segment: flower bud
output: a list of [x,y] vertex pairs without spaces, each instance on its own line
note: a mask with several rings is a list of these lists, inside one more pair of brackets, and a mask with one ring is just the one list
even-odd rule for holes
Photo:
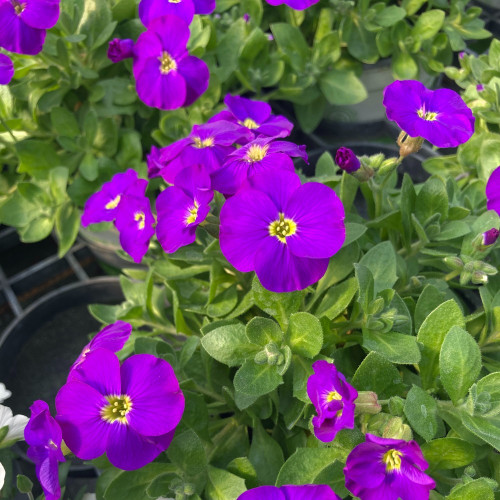
[[337,150],[335,157],[335,163],[343,170],[349,173],[355,172],[359,169],[361,165],[360,161],[351,149],[342,147]]
[[256,354],[253,361],[257,364],[281,365],[284,361],[284,357],[278,348],[275,343],[271,342],[266,345],[264,349]]
[[482,84],[477,84],[476,87],[477,92],[480,92],[484,90],[484,85]]
[[460,271],[462,270],[464,266],[464,262],[457,256],[448,256],[443,259],[444,262],[447,266],[448,267],[453,270]]
[[413,137],[409,136],[406,132],[402,131],[398,138],[397,143],[400,148],[400,156],[403,158],[419,151],[424,141],[423,137]]
[[482,244],[485,246],[489,246],[495,244],[500,234],[499,230],[495,228],[492,228],[487,231],[483,233],[482,234]]
[[250,19],[250,15],[247,13],[245,13],[243,17],[243,18],[246,24],[247,23],[248,23]]
[[488,276],[482,271],[474,271],[471,276],[471,280],[473,284],[479,284],[477,285],[486,284],[488,281]]
[[109,42],[108,50],[107,54],[109,59],[114,63],[117,63],[127,58],[133,57],[133,53],[134,41],[131,39],[123,39],[115,38]]
[[379,175],[385,175],[392,171],[398,164],[398,159],[396,158],[389,158],[382,162],[382,163],[378,171]]
[[404,412],[404,406],[405,402],[402,398],[397,396],[394,396],[390,398],[388,407],[391,414],[391,415],[396,416],[403,416]]
[[355,407],[356,413],[360,414],[365,413],[372,414],[376,414],[380,412],[382,408],[378,401],[377,394],[371,391],[362,391],[358,393],[358,397],[355,401]]
[[411,429],[408,425],[404,424],[402,419],[399,417],[392,417],[387,423],[384,428],[382,433],[382,437],[386,438],[397,439],[403,439],[407,441],[411,440],[413,438]]

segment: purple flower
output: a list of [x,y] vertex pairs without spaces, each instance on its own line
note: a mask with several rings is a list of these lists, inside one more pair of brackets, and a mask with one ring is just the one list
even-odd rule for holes
[[184,398],[173,370],[168,362],[148,354],[136,354],[125,360],[121,366],[116,355],[105,349],[97,349],[88,355],[85,362],[74,370],[79,379],[69,381],[61,388],[56,397],[57,419],[62,429],[65,443],[76,456],[84,460],[94,459],[106,452],[109,460],[115,467],[126,470],[135,470],[149,463],[168,447],[184,411]]
[[207,65],[200,59],[189,55],[186,46],[190,35],[190,31],[187,23],[179,17],[172,15],[167,15],[154,19],[149,25],[147,31],[141,34],[136,42],[134,50],[135,54],[133,69],[136,82],[137,93],[143,102],[149,106],[165,110],[174,109],[192,104],[208,87],[209,73]]
[[122,199],[125,194],[138,197],[143,197],[147,186],[147,180],[138,179],[136,171],[129,168],[126,172],[115,174],[112,179],[101,187],[101,190],[91,195],[85,204],[84,211],[82,215],[82,226],[88,226],[89,224],[109,221],[113,221],[116,217]]
[[132,58],[134,55],[134,41],[131,39],[123,39],[115,38],[109,42],[108,50],[107,54],[109,59],[114,63],[117,63],[127,58]]
[[349,173],[357,171],[360,167],[360,161],[351,149],[342,147],[337,150],[335,157],[335,163],[343,170]]
[[307,387],[307,393],[316,410],[317,414],[312,420],[315,435],[320,441],[327,442],[333,441],[338,431],[345,428],[354,429],[354,414],[355,406],[354,402],[358,396],[356,389],[346,382],[344,375],[336,370],[335,365],[323,360],[318,360],[312,366],[315,373],[308,378]]
[[70,380],[72,370],[84,362],[88,354],[100,348],[108,350],[112,352],[117,352],[121,350],[129,338],[132,331],[132,326],[128,323],[119,320],[114,323],[107,326],[97,333],[95,337],[84,347],[80,355],[72,366],[68,378]]
[[156,229],[157,238],[166,253],[172,253],[181,247],[193,243],[196,238],[196,228],[206,217],[210,209],[209,204],[213,197],[210,178],[203,165],[193,165],[182,170],[175,178],[174,185],[164,190],[158,197],[156,203],[158,221]]
[[213,122],[221,120],[226,120],[240,125],[246,128],[252,134],[252,138],[261,135],[269,137],[279,137],[281,138],[289,136],[293,128],[293,124],[283,116],[276,116],[271,114],[271,108],[268,103],[249,99],[238,96],[232,96],[228,93],[223,101],[229,109],[220,112],[208,121]]
[[388,119],[397,123],[399,127],[411,137],[421,137],[438,147],[454,147],[467,142],[474,132],[474,125],[475,119],[471,111],[462,99],[459,94],[449,89],[440,89],[433,91],[426,88],[421,82],[412,80],[396,81],[385,88],[383,103],[386,109]]
[[147,161],[148,175],[151,179],[160,175],[160,170],[164,167],[161,163],[161,149],[153,145],[150,152],[147,156],[146,161]]
[[306,9],[312,5],[316,4],[320,0],[266,0],[267,3],[274,6],[285,4],[295,10],[302,10]]
[[477,84],[476,87],[477,92],[480,92],[484,90],[484,85],[482,84]]
[[22,54],[33,55],[38,54],[42,49],[45,39],[47,29],[51,28],[56,24],[59,17],[59,6],[60,0],[0,0],[0,46],[9,51]]
[[483,233],[483,239],[482,244],[485,246],[489,246],[495,244],[500,234],[499,230],[495,228],[491,228],[491,229]]
[[458,55],[459,59],[463,59],[465,56],[466,55],[464,51],[460,51]]
[[116,215],[115,225],[120,234],[120,243],[124,251],[128,253],[136,263],[140,263],[148,250],[150,240],[154,233],[154,227],[155,220],[151,210],[149,199],[145,196],[139,197],[124,195]]
[[362,500],[376,500],[380,499],[389,500],[429,500],[429,491],[435,487],[435,481],[422,471],[426,470],[428,466],[418,445],[415,441],[407,441],[395,439],[387,439],[367,434],[365,443],[358,444],[348,456],[344,471],[347,489]]
[[66,461],[61,451],[62,435],[61,429],[56,421],[50,414],[49,408],[47,403],[37,399],[30,408],[31,412],[31,417],[25,428],[24,434],[26,442],[30,446],[27,453],[28,457],[35,462],[37,477],[42,487],[46,500],[58,500],[61,495],[58,473],[58,462]]
[[264,172],[283,169],[294,172],[294,164],[290,157],[301,157],[307,162],[307,155],[305,152],[305,146],[298,146],[290,142],[282,141],[273,142],[273,138],[267,137],[259,137],[230,154],[221,168],[212,174],[212,181],[214,189],[226,195],[231,195],[235,193],[247,178],[259,172]]
[[148,27],[150,23],[159,17],[166,15],[175,15],[182,19],[187,23],[190,24],[195,14],[210,14],[215,8],[216,4],[215,0],[177,0],[173,1],[157,0],[141,0],[139,7],[139,17],[143,24]]
[[287,485],[279,487],[273,486],[262,486],[246,491],[239,496],[237,500],[342,500],[328,485],[310,485]]
[[243,17],[243,18],[246,23],[248,23],[250,19],[250,15],[247,13],[245,13]]
[[495,210],[500,216],[500,165],[492,173],[489,178],[487,182],[486,188],[487,208],[489,210]]
[[242,188],[223,205],[220,216],[220,246],[223,254],[236,269],[242,272],[255,271],[263,287],[274,292],[286,292],[303,289],[319,280],[325,273],[331,256],[340,249],[345,239],[344,210],[342,203],[333,190],[325,185],[313,182],[301,185],[300,178],[294,173],[282,170],[259,173],[250,177]]
[[195,14],[199,14],[206,15],[210,14],[215,10],[216,6],[216,0],[193,0],[195,7]]
[[[168,183],[173,184],[176,176],[183,169],[191,165],[200,164],[210,173],[220,168],[228,155],[235,150],[233,144],[243,139],[248,142],[253,136],[242,127],[236,124],[225,121],[221,121],[202,125],[195,125],[188,137],[180,140],[160,150],[159,158],[152,150],[154,161],[148,162],[150,178],[160,174]],[[158,170],[158,164],[164,165]]]
[[7,85],[11,80],[14,74],[14,67],[12,62],[10,58],[4,54],[0,54],[0,85]]

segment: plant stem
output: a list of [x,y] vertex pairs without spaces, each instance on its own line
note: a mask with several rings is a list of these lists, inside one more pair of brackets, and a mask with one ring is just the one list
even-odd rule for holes
[[203,394],[221,403],[226,403],[225,399],[221,396],[216,393],[209,390],[197,384],[194,384],[195,386],[196,391],[198,391]]
[[1,116],[0,117],[0,121],[3,127],[5,128],[12,138],[16,143],[18,142],[11,129],[10,128]]
[[449,281],[457,276],[461,275],[459,270],[454,270],[444,276],[444,280],[447,281]]

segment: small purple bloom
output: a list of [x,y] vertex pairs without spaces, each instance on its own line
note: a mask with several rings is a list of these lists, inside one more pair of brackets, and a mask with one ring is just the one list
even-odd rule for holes
[[174,15],[182,19],[189,25],[193,19],[195,12],[195,8],[193,0],[178,0],[174,1],[158,0],[142,0],[139,4],[139,17],[142,23],[147,27],[149,26],[151,22],[160,17],[167,15]]
[[99,348],[106,349],[114,353],[121,350],[129,338],[132,331],[132,326],[128,323],[119,320],[114,323],[107,326],[97,333],[95,337],[84,347],[80,355],[72,366],[70,372],[68,379],[70,378],[72,370],[80,365],[85,359],[88,354]]
[[142,101],[149,106],[165,110],[175,109],[192,104],[208,88],[209,70],[204,61],[189,54],[186,47],[190,34],[188,24],[182,19],[174,15],[167,15],[154,19],[149,25],[147,31],[139,36],[134,49],[135,55],[133,68],[137,92]]
[[111,180],[103,185],[99,191],[90,196],[85,205],[81,221],[84,228],[90,224],[111,221],[116,218],[122,199],[125,194],[138,197],[143,197],[147,186],[147,181],[142,179],[138,179],[136,170],[128,169],[126,172],[115,174]]
[[375,500],[379,499],[390,500],[428,500],[430,490],[436,487],[433,479],[423,472],[428,466],[418,445],[415,441],[408,441],[382,438],[366,433],[366,442],[356,446],[348,456],[344,472],[346,479],[346,487],[353,495],[358,497],[362,500]]
[[212,181],[214,189],[226,195],[230,195],[234,194],[248,177],[257,173],[282,169],[294,172],[294,164],[290,157],[300,157],[307,162],[307,155],[305,151],[305,146],[298,146],[290,142],[282,141],[277,141],[273,142],[273,138],[267,137],[260,137],[248,143],[230,154],[221,168],[212,174]]
[[210,209],[209,204],[213,197],[211,186],[210,176],[202,165],[193,165],[182,170],[175,178],[174,185],[165,189],[158,197],[156,203],[158,221],[156,229],[157,238],[166,253],[172,253],[181,247],[193,243],[196,238],[196,228],[206,217]]
[[268,32],[267,37],[269,41],[273,41],[274,39],[273,35],[270,33],[269,34]]
[[337,150],[335,157],[335,163],[343,170],[349,173],[357,171],[360,167],[360,161],[351,149],[342,147]]
[[285,4],[295,10],[302,10],[306,9],[312,5],[316,4],[320,0],[266,0],[267,3],[274,6]]
[[252,134],[252,138],[261,135],[269,137],[279,137],[281,138],[289,136],[293,128],[293,124],[283,116],[279,115],[276,116],[271,114],[271,108],[269,104],[265,102],[248,99],[240,96],[232,96],[228,93],[223,101],[229,109],[222,111],[210,119],[209,122],[213,122],[221,120],[226,120],[240,125],[246,128]]
[[237,500],[342,500],[328,485],[315,485],[309,484],[307,485],[287,485],[279,487],[273,486],[262,486],[248,490],[241,494]]
[[117,63],[125,59],[134,57],[134,41],[131,39],[123,39],[115,38],[109,42],[108,51],[107,53],[108,57],[113,63]]
[[70,450],[82,460],[92,460],[106,452],[109,460],[115,467],[126,470],[135,470],[148,464],[169,446],[184,410],[184,399],[173,369],[167,361],[148,354],[133,355],[121,364],[116,355],[105,349],[97,349],[88,355],[85,362],[74,370],[79,380],[72,379],[60,389],[56,397],[57,419],[62,429],[65,442]]
[[460,51],[458,55],[459,59],[463,59],[465,56],[466,55],[464,51]]
[[480,92],[484,90],[484,85],[482,84],[477,84],[476,87],[477,92]]
[[246,23],[248,23],[250,19],[250,15],[247,13],[245,13],[243,17],[243,18]]
[[421,82],[412,80],[396,81],[385,88],[383,103],[386,109],[388,119],[397,123],[399,127],[411,137],[421,137],[438,147],[454,147],[467,142],[474,132],[474,125],[475,119],[471,111],[462,99],[459,94],[449,89],[438,89],[434,91],[427,89]]
[[487,205],[487,209],[496,211],[500,217],[500,165],[492,173],[487,181],[486,190]]
[[62,435],[61,428],[53,417],[51,417],[48,404],[40,400],[36,400],[30,407],[31,413],[31,417],[25,428],[24,434],[26,443],[30,446],[27,453],[28,457],[35,462],[37,477],[42,487],[46,500],[58,500],[61,495],[58,472],[58,463],[66,461],[61,451]]
[[153,145],[150,152],[147,156],[146,161],[147,161],[148,175],[151,178],[158,177],[160,174],[160,170],[164,167],[161,163],[161,149]]
[[326,271],[330,258],[340,249],[345,239],[344,210],[342,203],[333,190],[324,184],[312,182],[302,185],[299,176],[286,170],[261,172],[249,178],[236,194],[225,202],[220,212],[220,246],[223,254],[236,269],[242,272],[255,271],[263,287],[274,292],[286,292],[303,289],[319,280]]
[[[153,177],[159,174],[169,183],[173,184],[176,176],[183,169],[189,166],[199,164],[203,165],[210,174],[221,167],[227,156],[235,150],[234,143],[243,140],[247,142],[252,138],[252,134],[239,125],[225,121],[217,122],[194,126],[189,136],[178,141],[160,150],[159,159],[156,152],[153,157],[155,161],[147,162],[150,166],[149,175]],[[163,165],[160,171],[157,167],[157,164]]]
[[482,242],[484,246],[489,246],[495,244],[500,234],[500,231],[496,228],[491,228],[491,229],[483,233],[483,240]]
[[11,80],[14,74],[14,67],[12,62],[10,58],[4,54],[0,53],[0,85],[7,85]]
[[346,382],[344,375],[336,370],[335,365],[323,360],[318,360],[312,366],[315,373],[308,378],[307,387],[307,393],[316,410],[317,414],[312,420],[315,435],[320,441],[327,442],[333,441],[338,431],[345,428],[354,429],[354,414],[355,406],[354,402],[358,396],[356,389]]
[[146,196],[140,197],[125,195],[120,203],[119,210],[117,211],[115,225],[120,234],[120,243],[124,251],[128,253],[136,263],[140,263],[147,252],[151,238],[154,234],[154,227],[155,220],[151,210],[149,199]]
[[51,28],[56,24],[59,17],[59,6],[60,0],[0,0],[0,25],[2,28],[0,31],[0,46],[9,51],[22,54],[33,55],[38,54],[42,49],[45,40],[46,30]]

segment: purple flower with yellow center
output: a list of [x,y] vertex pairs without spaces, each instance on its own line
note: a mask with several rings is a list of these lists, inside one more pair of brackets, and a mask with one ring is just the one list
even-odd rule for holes
[[389,120],[395,121],[404,132],[413,138],[420,137],[427,140],[437,147],[454,147],[467,142],[474,132],[474,125],[475,119],[471,111],[462,99],[459,94],[449,89],[438,89],[434,91],[427,89],[421,82],[412,80],[394,81],[385,88],[383,102]]
[[184,399],[173,369],[167,361],[148,354],[136,354],[124,361],[121,367],[117,355],[105,349],[98,349],[88,354],[86,361],[75,369],[78,373],[79,380],[71,380],[62,387],[56,397],[57,419],[62,429],[66,445],[75,455],[83,460],[92,460],[106,452],[109,460],[115,467],[126,470],[135,470],[148,464],[169,446],[184,410]]
[[99,191],[90,196],[85,205],[81,221],[83,226],[88,226],[89,224],[109,221],[113,221],[116,217],[122,200],[125,194],[137,197],[143,197],[147,186],[147,181],[142,179],[138,179],[136,170],[128,169],[126,172],[115,174],[111,180],[103,185]]
[[317,412],[317,416],[313,417],[312,421],[315,436],[322,442],[328,442],[333,441],[338,431],[345,428],[354,429],[354,419],[355,401],[358,396],[356,389],[346,382],[344,375],[336,370],[335,365],[323,360],[318,360],[312,366],[315,373],[308,378],[307,387],[307,393]]
[[496,211],[500,217],[500,165],[492,172],[487,182],[486,189],[487,209]]
[[361,167],[360,161],[351,149],[342,147],[337,150],[335,157],[335,162],[339,168],[349,173],[357,171]]
[[196,238],[196,228],[206,217],[210,209],[209,204],[213,197],[211,186],[210,176],[202,165],[193,165],[182,170],[175,178],[174,185],[165,189],[158,197],[156,202],[157,216],[158,220],[156,230],[157,239],[166,253],[172,253],[181,247],[193,243]]
[[282,115],[271,115],[272,111],[269,103],[249,99],[238,96],[233,96],[228,93],[225,97],[224,102],[229,110],[223,110],[210,119],[209,122],[213,122],[221,120],[226,120],[230,122],[236,123],[246,128],[252,134],[252,138],[261,135],[268,137],[279,137],[281,138],[289,136],[294,125]]
[[[225,121],[217,122],[194,126],[189,136],[178,141],[160,150],[159,160],[155,154],[155,162],[151,161],[150,177],[154,177],[156,172],[164,178],[166,182],[173,184],[175,178],[180,171],[189,166],[199,164],[203,165],[210,174],[221,167],[227,156],[235,150],[234,144],[243,139],[247,142],[253,136],[239,125]],[[163,168],[157,169],[157,163],[163,164]]]
[[125,59],[134,57],[134,41],[131,39],[123,39],[115,38],[109,42],[107,56],[113,63],[117,63]]
[[344,470],[347,489],[355,496],[363,500],[428,500],[431,489],[435,488],[435,483],[433,479],[423,472],[428,466],[418,445],[415,441],[407,441],[395,439],[386,439],[366,433],[366,442],[357,445],[348,456]]
[[128,253],[136,263],[140,263],[148,250],[151,237],[154,235],[154,228],[155,220],[151,210],[149,199],[146,196],[140,197],[125,195],[120,203],[116,216],[115,225],[120,234],[120,243],[124,251]]
[[284,170],[262,172],[251,176],[235,195],[226,201],[220,212],[220,246],[223,254],[236,269],[242,272],[255,271],[263,287],[274,292],[286,292],[303,289],[319,280],[326,271],[330,258],[340,249],[345,239],[344,210],[342,203],[333,190],[324,184],[312,182],[301,185],[300,178],[294,173]]
[[316,4],[320,0],[266,0],[267,3],[274,6],[285,4],[295,10],[302,10],[306,9],[312,5]]
[[74,369],[84,362],[88,354],[98,349],[106,349],[114,353],[120,351],[124,346],[131,334],[132,330],[132,326],[128,323],[119,320],[114,323],[107,326],[98,332],[94,338],[83,349],[80,355],[72,366],[67,380],[69,380]]
[[51,417],[49,407],[47,403],[38,399],[30,407],[31,413],[31,417],[24,431],[25,440],[29,447],[27,454],[29,458],[35,462],[36,472],[37,477],[42,487],[46,500],[58,500],[61,495],[61,489],[59,484],[58,467],[58,463],[65,461],[61,448],[62,438],[62,431],[55,419]]
[[22,54],[33,55],[37,54],[42,50],[46,34],[46,30],[51,28],[56,24],[59,17],[59,6],[60,0],[0,0],[0,46],[9,51]]
[[0,54],[0,85],[7,85],[11,80],[14,74],[14,67],[12,61],[9,57],[4,54]]
[[175,109],[192,104],[208,88],[209,70],[204,61],[189,54],[186,47],[190,34],[188,24],[182,19],[174,15],[167,15],[154,19],[148,26],[148,30],[140,35],[135,45],[134,50],[135,55],[133,68],[136,84],[137,93],[142,101],[149,106],[165,110]]
[[279,487],[273,486],[262,486],[248,490],[241,494],[237,500],[342,500],[328,485],[315,485],[309,484],[307,485],[287,485]]
[[492,228],[482,234],[483,240],[482,242],[484,246],[489,246],[495,244],[500,234],[500,231],[496,228]]
[[282,141],[277,141],[273,142],[273,138],[265,137],[260,137],[246,144],[229,155],[221,168],[212,174],[212,184],[214,189],[226,195],[230,195],[234,194],[248,177],[257,173],[281,169],[294,172],[294,165],[291,157],[301,157],[306,163],[308,158],[305,150],[305,146],[298,146],[290,142]]

